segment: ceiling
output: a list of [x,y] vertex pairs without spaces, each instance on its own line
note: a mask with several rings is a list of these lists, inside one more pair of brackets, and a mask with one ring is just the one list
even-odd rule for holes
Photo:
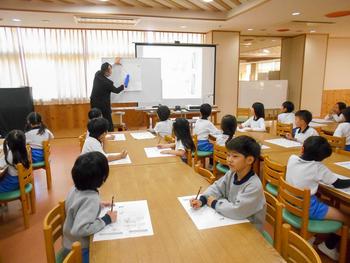
[[[242,35],[263,36],[291,36],[305,33],[328,34],[332,37],[350,37],[350,16],[345,16],[332,18],[324,16],[334,11],[350,11],[350,0],[214,0],[207,2],[211,0],[111,0],[104,2],[97,0],[0,0],[0,25],[7,26],[47,27],[70,28],[96,28],[142,30],[172,31],[187,32],[207,32],[213,30],[219,30],[240,31]],[[133,20],[131,25],[125,24],[77,23],[75,17],[86,17],[124,19]],[[298,16],[293,16],[292,12],[300,12]],[[18,18],[22,21],[12,21]]]

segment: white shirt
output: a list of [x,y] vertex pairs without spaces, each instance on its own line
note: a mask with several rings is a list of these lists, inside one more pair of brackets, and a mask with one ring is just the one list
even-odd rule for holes
[[326,115],[325,119],[328,120],[334,121],[337,122],[344,122],[345,120],[345,118],[343,114],[341,113],[340,115],[334,114],[330,114]]
[[44,133],[41,135],[38,134],[39,129],[37,128],[35,129],[33,129],[25,133],[26,139],[26,143],[30,145],[31,148],[36,149],[43,149],[43,141],[46,141],[54,138],[54,137],[51,131],[47,129],[45,129]]
[[162,137],[166,136],[167,135],[171,136],[172,135],[173,123],[174,122],[169,119],[165,121],[163,121],[157,122],[154,128],[154,131]]
[[292,112],[288,113],[282,113],[278,115],[278,122],[285,124],[293,124],[293,128],[295,128],[295,114]]
[[212,124],[209,120],[203,119],[198,119],[195,124],[194,130],[193,133],[198,136],[197,137],[198,140],[208,140],[209,134],[213,135],[214,136],[218,134],[220,134],[220,130],[219,130],[215,127],[213,123]]
[[333,136],[340,137],[346,137],[346,145],[350,145],[350,123],[348,122],[343,122],[345,123],[340,123],[336,129]]
[[104,152],[101,142],[94,138],[89,136],[90,137],[86,137],[82,150],[81,154],[85,154],[86,153],[95,151],[100,152],[106,156],[108,155]]
[[246,121],[241,125],[244,127],[248,127],[252,129],[254,131],[266,131],[266,128],[264,118],[259,118],[258,120],[254,120],[254,116],[252,116]]
[[223,134],[218,135],[216,136],[216,140],[215,143],[220,146],[225,146],[227,139],[228,141],[229,135]]
[[313,195],[317,193],[319,183],[323,183],[328,185],[332,185],[337,179],[336,175],[333,174],[323,163],[315,161],[306,161],[295,155],[291,155],[288,161],[286,175],[286,181],[292,185],[299,188],[304,189],[310,189],[311,195]]
[[12,176],[18,176],[18,172],[15,166],[11,165],[13,164],[13,156],[11,150],[8,150],[8,153],[7,160],[9,164],[7,164],[5,158],[5,154],[3,154],[0,158],[0,168],[1,170],[7,167],[7,173]]
[[302,132],[300,128],[297,129],[295,133],[295,138],[298,142],[302,143],[308,138],[311,136],[317,136],[319,135],[317,131],[313,128],[309,126],[304,130],[306,131]]
[[177,138],[175,138],[175,148],[176,152],[178,150],[182,150],[186,151],[186,149],[182,142],[180,141],[182,140],[177,140]]

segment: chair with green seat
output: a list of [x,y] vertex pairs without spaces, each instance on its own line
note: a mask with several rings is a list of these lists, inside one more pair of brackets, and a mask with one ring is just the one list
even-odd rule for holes
[[339,233],[341,237],[339,262],[346,262],[347,242],[349,228],[341,222],[333,220],[317,220],[309,219],[310,195],[310,189],[300,189],[288,184],[281,176],[279,184],[278,199],[284,206],[282,214],[283,221],[289,224],[293,227],[293,230],[298,229],[300,236],[307,240],[313,235],[316,234]]
[[198,151],[197,148],[198,144],[198,140],[197,135],[193,135],[193,141],[194,143],[196,148],[193,154],[194,160],[194,164],[196,165],[199,160],[204,168],[205,165],[205,159],[211,157],[213,154],[213,152],[207,151]]
[[34,163],[32,164],[33,168],[33,170],[44,169],[46,173],[47,186],[48,190],[50,190],[52,185],[51,169],[50,164],[50,151],[51,149],[49,141],[43,141],[44,160],[45,161]]
[[19,189],[14,191],[0,193],[0,204],[6,204],[11,201],[20,200],[22,204],[22,210],[24,221],[25,229],[29,228],[29,212],[34,214],[36,210],[35,195],[35,189],[32,170],[32,165],[27,169],[20,163],[15,166],[18,172],[19,185]]
[[279,179],[280,177],[285,178],[286,168],[286,166],[273,161],[267,156],[264,158],[263,175],[263,179],[262,181],[264,189],[276,197],[278,196]]
[[63,263],[82,263],[82,254],[81,243],[77,241],[72,244],[72,248],[71,250],[64,260]]
[[281,251],[281,238],[282,216],[282,210],[283,206],[273,195],[266,191],[264,191],[264,195],[266,200],[266,222],[272,226],[273,228],[273,239],[270,235],[265,229],[262,234],[265,239],[279,252]]
[[54,244],[63,234],[63,225],[66,217],[65,210],[65,202],[61,201],[44,217],[43,227],[45,244],[47,263],[62,263],[64,259],[64,247],[55,252],[55,248]]
[[218,179],[219,175],[225,174],[229,169],[227,162],[227,150],[225,146],[223,146],[217,145],[215,142],[214,146],[213,159],[213,174],[216,179]]

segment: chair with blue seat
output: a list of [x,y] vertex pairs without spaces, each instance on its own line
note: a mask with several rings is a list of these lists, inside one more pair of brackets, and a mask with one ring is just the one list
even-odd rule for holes
[[211,157],[213,154],[213,152],[209,151],[200,151],[197,149],[198,145],[198,140],[197,135],[193,135],[193,141],[195,145],[196,148],[193,154],[194,160],[194,164],[196,165],[199,160],[204,168],[205,166],[205,159]]
[[48,212],[44,219],[43,226],[46,254],[47,259],[47,263],[59,263],[63,262],[65,254],[64,253],[64,247],[55,252],[55,248],[54,244],[63,234],[63,225],[66,217],[65,210],[65,201],[60,201],[52,210]]
[[77,241],[72,244],[72,248],[68,255],[65,258],[63,262],[64,263],[82,263],[82,254],[81,243]]
[[271,225],[273,228],[273,239],[271,236],[265,229],[262,233],[262,234],[265,239],[279,252],[281,251],[281,238],[282,216],[282,210],[283,206],[273,195],[266,191],[264,191],[264,195],[266,200],[266,216],[265,218],[267,223]]
[[46,173],[47,186],[48,190],[50,190],[52,185],[51,169],[50,164],[50,153],[51,149],[49,141],[43,141],[43,147],[44,157],[44,161],[35,163],[32,164],[33,168],[33,170],[44,169]]
[[20,200],[22,204],[22,210],[24,221],[25,229],[29,228],[29,212],[34,214],[36,210],[35,195],[35,189],[33,177],[32,166],[27,169],[20,163],[15,166],[18,172],[19,185],[19,189],[13,191],[0,193],[0,204],[6,204],[11,201]]
[[214,143],[213,162],[213,174],[216,179],[218,178],[220,174],[224,174],[229,171],[229,168],[227,162],[227,150],[225,146],[221,146]]
[[264,189],[276,197],[278,196],[279,179],[280,177],[285,178],[286,170],[286,166],[273,161],[267,156],[264,158],[263,175],[263,181],[262,179],[263,187]]
[[283,221],[289,224],[293,227],[293,231],[297,229],[301,237],[302,237],[307,241],[312,235],[317,234],[340,233],[341,238],[340,245],[340,249],[339,262],[346,262],[347,242],[349,228],[341,222],[333,220],[319,220],[309,219],[310,195],[310,189],[300,189],[288,184],[281,176],[279,184],[278,199],[284,206],[282,214]]

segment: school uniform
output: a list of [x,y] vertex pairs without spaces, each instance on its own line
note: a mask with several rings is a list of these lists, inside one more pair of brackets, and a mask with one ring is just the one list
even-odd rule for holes
[[326,118],[324,119],[333,121],[338,122],[344,122],[345,120],[345,118],[343,114],[341,113],[342,114],[337,115],[339,114],[329,114],[324,117]]
[[248,119],[248,120],[243,123],[242,124],[242,125],[244,128],[247,127],[251,128],[252,131],[266,131],[266,128],[264,118],[260,118],[256,120],[255,120],[254,116],[253,116]]
[[216,140],[215,143],[220,146],[225,146],[227,141],[228,140],[230,136],[225,134],[220,134],[216,136]]
[[317,131],[313,128],[309,126],[307,126],[302,132],[300,127],[295,130],[295,134],[294,137],[298,142],[302,143],[308,138],[311,136],[317,136],[319,135]]
[[1,170],[7,168],[7,170],[3,176],[0,181],[0,193],[13,191],[19,189],[19,185],[18,172],[15,165],[13,163],[13,155],[11,151],[12,150],[8,150],[7,161],[6,163],[5,156],[3,153],[3,155],[0,159],[0,168]]
[[154,128],[154,132],[158,134],[162,137],[166,136],[166,135],[170,136],[172,135],[173,123],[174,122],[169,119],[168,120],[157,122]]
[[215,135],[220,134],[220,130],[219,130],[215,127],[213,123],[206,119],[198,119],[195,124],[194,130],[193,133],[198,136],[197,137],[198,141],[197,149],[200,151],[205,151],[212,152],[213,150],[213,145],[208,141],[209,135],[217,136]]
[[38,134],[39,130],[39,128],[35,128],[30,130],[25,133],[26,139],[26,143],[29,144],[31,148],[32,158],[33,163],[41,162],[44,161],[43,141],[45,141],[50,140],[54,138],[54,136],[50,130],[46,129],[45,130],[42,134]]
[[295,155],[291,155],[288,161],[286,175],[286,181],[292,185],[299,188],[304,189],[310,189],[311,198],[310,203],[309,214],[309,218],[312,219],[323,220],[328,211],[328,205],[325,204],[318,200],[315,194],[317,193],[318,187],[321,182],[327,185],[332,185],[337,179],[336,175],[333,174],[322,162],[312,161],[306,161],[299,157]]
[[345,123],[340,123],[336,129],[333,135],[333,136],[340,137],[346,137],[346,144],[345,149],[346,151],[350,151],[350,123],[348,122],[343,122]]
[[72,247],[72,245],[75,241],[79,241],[81,243],[83,259],[83,263],[89,262],[89,243],[90,236],[100,231],[107,225],[111,223],[111,219],[107,214],[100,218],[99,215],[101,211],[101,201],[97,190],[87,190],[81,191],[73,187],[66,198],[65,205],[65,210],[66,216],[63,227],[63,234],[62,243],[65,250],[64,254],[68,254]]
[[293,128],[295,128],[295,114],[292,112],[288,112],[290,113],[282,113],[278,115],[278,122],[285,124],[293,124]]
[[103,154],[107,157],[107,155],[103,149],[101,142],[95,138],[88,136],[90,137],[86,137],[82,150],[81,154],[85,154],[86,153],[95,151],[99,152]]
[[[181,140],[178,140],[176,137],[175,139],[175,151],[182,150],[186,152],[186,149]],[[181,155],[182,162],[183,160],[186,164],[187,162],[187,157],[186,153],[182,156]]]
[[228,171],[225,175],[213,184],[204,192],[200,198],[202,205],[206,205],[208,196],[212,196],[217,199],[212,202],[211,207],[217,212],[231,219],[239,220],[248,219],[258,230],[262,231],[264,222],[265,222],[266,203],[261,182],[258,176],[251,170],[242,180],[238,181],[236,172]]

